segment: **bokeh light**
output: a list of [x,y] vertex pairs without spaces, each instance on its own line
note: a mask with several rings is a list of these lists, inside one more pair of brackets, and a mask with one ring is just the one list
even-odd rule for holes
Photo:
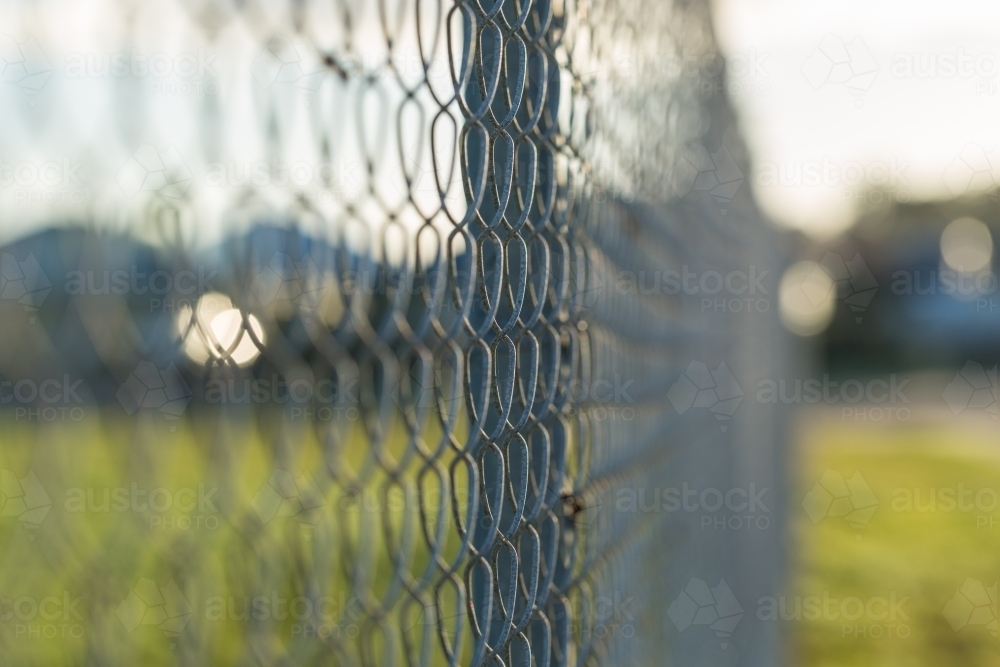
[[836,286],[831,277],[814,261],[802,261],[793,265],[784,273],[779,288],[779,306],[782,323],[789,331],[802,336],[815,335],[825,330],[833,318],[835,308]]
[[974,218],[964,217],[952,221],[944,230],[941,236],[940,244],[942,260],[951,268],[962,273],[974,273],[982,270],[990,264],[993,254],[993,243],[989,229],[984,223]]
[[[231,361],[240,366],[250,365],[259,355],[260,351],[244,327],[243,315],[239,309],[233,307],[230,298],[221,293],[211,292],[200,297],[195,308],[186,305],[178,311],[175,322],[179,336],[184,334],[184,352],[192,361],[204,365],[212,361]],[[256,338],[263,345],[265,341],[265,335],[260,322],[254,315],[248,315],[247,320]],[[197,312],[197,324],[191,328],[191,318]]]

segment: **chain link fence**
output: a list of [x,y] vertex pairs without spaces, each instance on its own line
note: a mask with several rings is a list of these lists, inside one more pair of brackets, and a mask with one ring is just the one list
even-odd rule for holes
[[[777,480],[781,423],[739,407],[744,395],[729,367],[770,371],[781,359],[768,299],[721,298],[711,279],[754,265],[777,266],[777,252],[749,197],[745,161],[725,99],[723,71],[705,2],[464,0],[107,3],[23,2],[3,8],[3,188],[0,378],[3,382],[1,637],[6,664],[561,665],[728,664],[739,618],[716,586],[715,617],[694,620],[715,633],[707,656],[684,643],[686,625],[666,613],[697,563],[740,593],[776,580],[781,550],[773,536],[699,535],[677,516],[638,510],[622,500],[682,480]],[[775,664],[775,639],[747,637],[742,645],[746,664]]]

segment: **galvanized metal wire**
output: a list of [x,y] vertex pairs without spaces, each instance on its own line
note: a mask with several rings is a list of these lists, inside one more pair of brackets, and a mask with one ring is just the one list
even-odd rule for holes
[[[684,66],[717,60],[706,4],[629,0],[458,0],[163,3],[126,4],[136,26],[147,25],[164,6],[184,14],[193,42],[221,52],[216,71],[202,83],[217,93],[194,96],[196,140],[177,154],[155,146],[137,149],[116,177],[128,197],[97,191],[89,207],[64,210],[96,231],[60,230],[61,258],[47,250],[45,235],[8,247],[19,272],[34,255],[52,291],[5,302],[17,336],[43,331],[51,347],[19,343],[22,360],[70,368],[86,380],[88,423],[73,454],[60,427],[32,426],[4,494],[40,486],[55,505],[32,529],[30,548],[45,556],[34,564],[84,598],[85,633],[62,647],[76,664],[119,664],[142,659],[180,664],[501,665],[659,664],[667,645],[662,576],[679,533],[659,516],[614,510],[619,489],[657,486],[677,452],[693,442],[728,442],[716,419],[677,415],[665,396],[699,350],[723,357],[735,334],[727,320],[711,320],[674,292],[622,288],[621,273],[655,275],[682,262],[721,269],[737,265],[761,226],[748,202],[707,183],[700,155],[722,151],[742,159],[721,91],[722,68]],[[85,520],[68,509],[74,492],[137,482],[143,490],[173,484],[206,491],[215,523],[200,530],[160,531],[164,522],[189,523],[199,510],[153,515],[133,508],[108,524],[84,491]],[[244,113],[253,119],[245,136],[269,161],[262,180],[232,174],[225,131]],[[173,277],[172,287],[156,295],[129,286],[121,293],[86,285],[87,278],[139,265],[139,274]],[[318,176],[296,184],[290,154],[304,145]],[[131,107],[123,91],[122,116],[152,114],[157,101]],[[5,358],[4,376],[28,376],[27,363]],[[193,295],[177,277],[212,274]],[[114,128],[134,146],[143,138],[123,119]],[[102,451],[109,474],[84,464]],[[275,177],[274,164],[290,162],[286,179]],[[211,191],[225,205],[212,208],[202,194]],[[5,280],[29,280],[5,268]]]

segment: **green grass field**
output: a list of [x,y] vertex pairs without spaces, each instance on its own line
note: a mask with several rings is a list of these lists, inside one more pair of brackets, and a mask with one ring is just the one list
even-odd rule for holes
[[[379,627],[352,619],[367,618],[342,591],[371,590],[376,597],[360,601],[374,610],[378,597],[395,598],[396,570],[418,579],[430,564],[416,499],[439,498],[423,509],[433,518],[451,492],[430,476],[416,495],[415,465],[409,465],[404,488],[389,491],[384,473],[370,477],[360,498],[346,499],[341,484],[324,480],[320,516],[262,516],[253,503],[277,468],[295,475],[323,469],[317,431],[285,423],[268,432],[236,422],[192,416],[171,429],[160,422],[127,422],[93,415],[79,423],[41,424],[2,420],[0,467],[4,472],[4,507],[0,522],[0,639],[4,665],[85,665],[90,654],[109,664],[168,665],[208,659],[214,664],[264,664],[283,658],[310,665],[328,654],[314,633],[370,633],[370,641],[402,655],[402,635],[381,637]],[[996,638],[996,583],[1000,575],[1000,443],[996,422],[944,416],[892,423],[847,423],[822,412],[800,422],[791,501],[793,573],[784,610],[789,664],[798,667],[920,667],[1000,665],[1000,646]],[[833,502],[812,520],[801,504],[820,479],[862,484],[867,492]],[[163,618],[123,605],[146,578],[164,595],[173,580],[189,609],[165,601]],[[417,606],[396,605],[389,626],[403,626],[433,654],[441,652]],[[313,594],[328,600],[318,617],[290,610],[286,605],[316,586]],[[361,471],[371,448],[344,445],[338,469]],[[406,434],[400,427],[387,438],[383,454],[396,459],[405,450]],[[128,489],[129,507],[104,506],[103,492]],[[245,619],[247,601],[263,596],[267,607],[261,618]],[[460,544],[452,528],[442,533],[442,553],[451,558]],[[361,642],[356,635],[326,638],[352,653]],[[870,508],[866,495],[878,501],[873,513],[853,514],[852,500]],[[31,498],[33,472],[45,490],[44,502]],[[828,611],[816,614],[809,601],[833,600]],[[344,443],[365,443],[364,434],[345,432]],[[146,491],[137,508],[131,500],[131,486]],[[201,484],[217,490],[199,507]],[[441,603],[450,606],[457,600],[445,588]],[[424,439],[435,442],[439,433],[430,428]]]
[[[818,613],[807,619],[788,621],[789,664],[811,667],[923,667],[1000,665],[1000,645],[996,637],[996,582],[1000,576],[1000,511],[995,504],[1000,485],[1000,438],[996,422],[971,416],[958,419],[948,414],[893,423],[846,423],[829,414],[814,414],[801,422],[791,508],[795,573],[791,595],[836,598],[841,604],[831,604],[832,613]],[[838,472],[847,480],[859,472],[879,503],[867,524],[857,520],[854,526],[835,510],[814,523],[800,503],[827,470]],[[842,608],[853,617],[849,622],[838,615],[846,598],[855,597],[867,606],[872,599],[896,595],[897,613],[883,615],[887,607],[877,600],[856,619],[858,605],[853,602]]]
[[[94,411],[79,420],[42,423],[19,420],[11,413],[0,413],[0,468],[3,472],[3,505],[0,514],[0,661],[1,665],[172,664],[330,664],[330,648],[344,652],[338,663],[355,664],[359,647],[367,643],[376,663],[387,650],[401,661],[406,640],[426,651],[431,664],[447,664],[427,611],[440,569],[430,554],[426,534],[438,544],[441,558],[452,560],[461,552],[461,539],[451,518],[453,492],[462,514],[468,477],[462,464],[447,470],[457,455],[446,447],[437,470],[423,470],[422,459],[415,455],[402,420],[398,418],[379,448],[380,464],[359,421],[346,425],[338,432],[303,421],[232,418],[193,411],[171,424],[155,413],[128,420]],[[454,586],[443,585],[437,594],[442,609],[455,609],[459,602]],[[426,448],[437,448],[442,429],[431,419],[421,435]],[[454,648],[468,658],[471,644],[467,630]],[[399,467],[398,482],[388,478],[386,467]],[[463,421],[456,430],[461,438],[467,429]],[[407,589],[423,591],[417,600]]]

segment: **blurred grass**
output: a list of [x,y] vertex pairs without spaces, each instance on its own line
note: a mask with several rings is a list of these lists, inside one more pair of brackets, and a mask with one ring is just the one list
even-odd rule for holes
[[[399,570],[418,578],[431,561],[420,526],[419,499],[441,499],[424,505],[429,517],[444,508],[449,514],[441,552],[450,559],[461,545],[446,503],[451,492],[428,476],[421,494],[416,493],[419,456],[406,465],[399,492],[382,493],[389,483],[384,471],[373,475],[362,485],[368,494],[347,503],[340,483],[326,486],[324,511],[315,525],[281,516],[261,523],[250,505],[277,467],[298,475],[322,469],[322,431],[296,424],[211,417],[192,412],[171,428],[163,422],[113,419],[109,414],[90,414],[80,422],[22,422],[0,412],[0,467],[22,479],[30,470],[37,474],[53,504],[38,527],[27,526],[14,515],[0,516],[0,665],[148,664],[195,664],[195,656],[210,656],[212,664],[257,664],[288,658],[299,664],[323,664],[330,654],[315,636],[303,635],[301,619],[240,619],[245,601],[259,595],[291,599],[315,585],[339,607],[331,622],[345,631],[343,607],[359,589],[385,596]],[[959,488],[1000,490],[1000,439],[996,421],[915,412],[910,422],[842,422],[837,414],[815,413],[801,423],[791,496],[794,577],[787,596],[906,598],[903,619],[861,619],[848,624],[833,618],[785,621],[790,665],[808,667],[919,667],[1000,665],[1000,644],[982,624],[971,623],[955,630],[943,613],[946,604],[969,577],[991,587],[1000,577],[1000,508],[965,510],[927,507],[931,492]],[[181,529],[179,519],[197,519],[201,510],[184,511],[174,505],[163,512],[70,511],[68,490],[130,487],[134,482],[141,489],[197,489],[200,483],[215,489],[216,528],[196,523]],[[859,471],[880,503],[869,523],[860,529],[833,515],[812,523],[801,506],[802,499],[828,469],[849,477]],[[173,578],[194,611],[180,639],[151,624],[128,630],[115,612],[143,576],[163,587]],[[437,638],[421,620],[419,606],[404,611],[398,603],[385,627],[412,627],[411,638],[430,652],[432,665],[445,663]],[[335,468],[342,473],[360,470],[372,452],[360,422],[344,430]],[[80,617],[47,619],[16,601],[79,598]],[[358,609],[357,630],[403,659],[402,636],[381,639],[382,629]],[[385,440],[384,453],[398,459],[409,439],[400,419]],[[421,438],[433,448],[441,434],[431,419]],[[227,608],[220,620],[206,610],[221,598]],[[341,643],[352,655],[362,640],[350,636]],[[457,497],[464,498],[466,483],[457,466]],[[912,510],[900,504],[905,494],[919,499]],[[441,602],[454,605],[454,595],[444,586]],[[469,658],[468,630],[460,652]],[[447,452],[441,461],[446,469],[455,458]]]
[[[420,523],[439,543],[441,558],[454,560],[462,544],[452,518],[452,490],[464,514],[468,479],[462,464],[447,472],[458,454],[445,446],[435,475],[426,471],[421,457],[412,455],[393,481],[383,467],[400,463],[411,439],[401,418],[396,418],[381,447],[384,465],[373,465],[371,440],[361,422],[326,425],[188,411],[182,420],[169,423],[155,413],[130,420],[94,409],[79,421],[36,422],[19,419],[11,412],[0,412],[0,468],[5,472],[5,510],[0,517],[0,665],[173,664],[330,664],[330,650],[316,634],[355,659],[363,641],[390,652],[399,665],[405,649],[398,627],[436,664],[446,664],[438,637],[422,606],[433,599],[434,587],[417,602],[403,587],[438,574]],[[179,634],[146,622],[130,629],[122,618],[121,605],[144,577],[162,589],[174,581],[190,610]],[[253,502],[277,469],[318,484],[320,512],[310,520],[293,516],[261,517]],[[11,476],[23,486],[29,472],[37,477],[51,506],[41,520],[32,526],[11,501]],[[439,422],[429,418],[420,436],[428,449],[435,450],[442,436]],[[444,585],[439,593],[442,606],[452,609],[457,601],[453,587]],[[356,479],[367,463],[373,472],[352,485],[357,493],[349,496],[342,481]],[[381,603],[393,607],[382,624],[369,620]],[[307,598],[326,600],[312,617],[302,610]],[[128,494],[128,507],[115,509],[116,489]],[[262,618],[249,617],[261,597],[267,610]],[[468,629],[458,655],[472,655]],[[463,439],[468,427],[462,414],[454,435]],[[136,505],[129,495],[133,487],[145,492]],[[155,489],[162,508],[146,507]],[[329,437],[339,438],[338,446],[323,448]],[[439,534],[434,527],[439,516],[446,526]],[[299,613],[289,607],[298,598]]]
[[[798,450],[790,507],[795,572],[791,595],[828,595],[840,599],[855,595],[865,602],[874,596],[909,598],[902,607],[907,618],[877,621],[864,617],[846,626],[841,618],[787,621],[789,664],[810,667],[923,667],[1000,665],[1000,645],[983,624],[970,623],[955,630],[943,613],[945,606],[967,578],[978,579],[989,589],[1000,576],[1000,511],[991,507],[993,495],[985,491],[977,508],[974,494],[966,499],[974,507],[969,512],[953,507],[940,492],[945,489],[1000,490],[1000,442],[996,422],[974,415],[955,416],[914,410],[915,417],[905,422],[842,422],[832,413],[814,413],[802,421],[797,438]],[[827,470],[839,471],[846,479],[859,470],[880,503],[869,524],[859,530],[840,517],[828,516],[814,524],[801,506],[802,499]],[[938,504],[929,503],[933,489]],[[920,500],[908,507],[907,497]]]

